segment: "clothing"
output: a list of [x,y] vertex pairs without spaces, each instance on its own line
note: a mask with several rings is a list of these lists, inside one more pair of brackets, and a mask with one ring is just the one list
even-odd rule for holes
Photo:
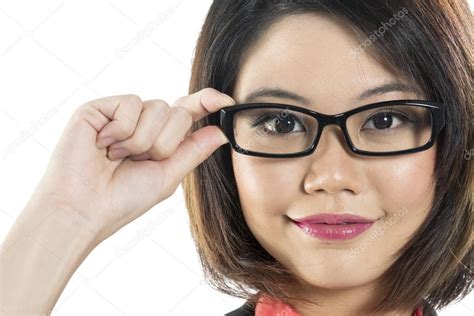
[[[299,314],[293,309],[289,306],[279,301],[275,302],[271,305],[263,305],[264,301],[268,302],[267,298],[261,297],[258,302],[256,307],[253,307],[250,300],[246,301],[243,305],[236,309],[230,312],[225,314],[225,316],[272,316],[277,315],[298,316]],[[413,316],[437,316],[437,312],[426,302],[423,306],[417,309],[413,312]]]

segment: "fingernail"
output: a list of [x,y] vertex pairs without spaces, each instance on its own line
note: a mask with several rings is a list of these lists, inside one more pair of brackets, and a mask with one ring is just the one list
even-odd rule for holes
[[235,101],[229,96],[227,94],[221,93],[224,97],[226,101],[226,103],[233,104],[235,104]]
[[116,141],[116,139],[112,137],[108,136],[110,137],[104,137],[98,140],[97,144],[99,148],[104,148],[110,145]]
[[112,150],[110,150],[108,154],[109,158],[109,159],[113,160],[117,159],[121,159],[129,155],[128,151],[126,149],[122,148],[115,148]]

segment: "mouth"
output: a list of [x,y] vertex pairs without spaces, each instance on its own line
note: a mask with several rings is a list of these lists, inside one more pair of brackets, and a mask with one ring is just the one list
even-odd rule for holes
[[323,240],[345,240],[354,238],[360,235],[371,227],[376,220],[374,220],[352,214],[337,214],[323,213],[302,218],[294,219],[290,218],[291,221],[304,232],[315,238]]
[[343,214],[329,213],[320,213],[300,218],[292,218],[292,220],[301,223],[310,223],[333,224],[364,224],[374,222],[374,220],[357,215],[347,213]]

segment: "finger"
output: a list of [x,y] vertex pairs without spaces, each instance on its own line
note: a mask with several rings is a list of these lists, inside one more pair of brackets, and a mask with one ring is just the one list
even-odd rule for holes
[[[168,119],[164,126],[161,130],[153,144],[146,154],[144,153],[139,156],[135,152],[133,159],[142,160],[150,158],[154,160],[162,160],[171,157],[176,149],[182,141],[186,135],[188,135],[193,122],[201,119],[207,115],[216,111],[223,107],[227,106],[234,105],[235,101],[229,96],[220,92],[213,88],[205,88],[193,94],[179,98],[173,105]],[[124,149],[117,157],[126,157],[129,153]]]
[[[109,158],[113,160],[123,158],[129,155],[137,155],[148,151],[152,146],[155,140],[167,122],[171,111],[170,107],[164,100],[149,100],[143,102],[143,110],[140,115],[136,128],[132,136],[122,141],[115,143],[109,147]],[[122,152],[122,155],[116,154]]]
[[136,155],[131,155],[130,154],[129,159],[133,161],[137,161],[150,160],[151,156],[148,152],[146,152]]
[[166,122],[164,127],[154,141],[152,146],[148,151],[152,159],[157,161],[165,159],[169,157],[173,154],[180,143],[181,143],[193,124],[193,118],[190,112],[182,106],[176,106],[171,108],[170,114]]
[[212,88],[205,88],[193,94],[179,98],[173,105],[169,118],[165,126],[159,134],[153,145],[148,152],[153,160],[163,160],[172,156],[174,152],[183,140],[185,136],[190,134],[189,131],[193,122],[197,121],[209,114],[219,110],[221,108],[227,106],[234,105],[235,101],[231,97]]
[[218,126],[206,126],[199,129],[187,136],[177,149],[173,155],[169,158],[160,162],[165,173],[165,179],[171,183],[174,178],[176,182],[171,184],[171,186],[176,187],[187,174],[201,163],[213,153],[218,148],[222,145],[228,142],[228,140],[225,135]]
[[111,120],[98,134],[97,139],[99,148],[103,148],[114,142],[129,138],[133,133],[143,107],[141,99],[137,96],[132,94],[126,95],[112,96],[89,101],[88,104],[98,110],[104,115]]
[[199,120],[210,114],[219,110],[224,107],[234,105],[235,101],[231,97],[226,94],[222,93],[215,89],[208,87],[210,88],[205,88],[195,93],[180,98],[173,103],[172,107],[180,106],[185,108],[189,111],[192,116],[194,122]]

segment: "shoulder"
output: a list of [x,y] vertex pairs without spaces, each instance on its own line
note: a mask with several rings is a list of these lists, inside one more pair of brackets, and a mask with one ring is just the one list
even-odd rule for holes
[[243,305],[236,309],[225,314],[224,316],[254,316],[255,312],[255,306],[250,302],[252,301],[247,300]]

